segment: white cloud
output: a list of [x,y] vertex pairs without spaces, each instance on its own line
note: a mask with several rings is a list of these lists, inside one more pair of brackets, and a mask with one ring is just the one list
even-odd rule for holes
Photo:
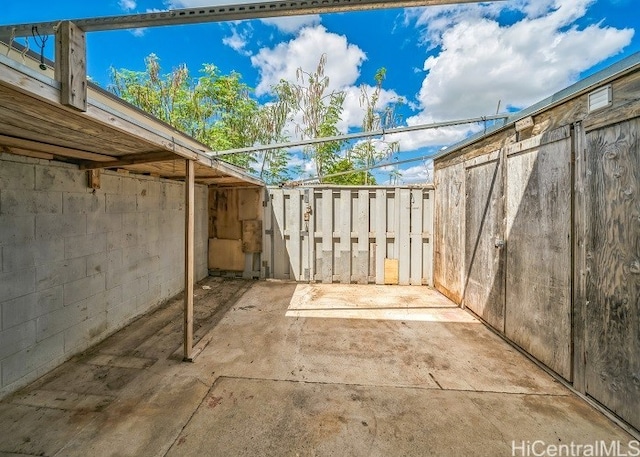
[[305,27],[318,25],[321,22],[320,15],[301,15],[299,16],[291,16],[275,18],[269,18],[260,20],[265,24],[274,26],[282,32],[291,34],[296,32]]
[[402,183],[407,184],[415,184],[428,183],[433,181],[433,161],[429,161],[426,163],[422,163],[419,165],[412,166],[408,168],[400,170],[401,175],[399,179]]
[[251,52],[246,49],[248,42],[252,35],[252,30],[248,27],[241,29],[239,28],[239,24],[232,24],[231,27],[232,34],[229,36],[223,38],[223,44],[230,47],[239,53],[246,56],[250,56]]
[[[499,101],[506,107],[524,108],[575,82],[581,73],[601,61],[619,52],[630,42],[634,32],[630,29],[621,30],[596,24],[580,29],[575,22],[585,15],[594,0],[519,0],[514,2],[432,8],[410,13],[424,37],[433,46],[438,46],[440,51],[425,59],[424,69],[427,73],[418,95],[421,112],[408,120],[409,125],[494,114]],[[472,131],[480,131],[481,125],[467,128],[451,128],[426,131],[403,136],[403,149],[429,145],[447,144]],[[497,19],[500,10],[515,8],[520,11],[520,20],[510,25],[501,25]]]
[[340,90],[354,84],[360,75],[360,66],[366,58],[365,53],[355,45],[349,44],[346,37],[329,32],[322,26],[303,28],[297,36],[289,41],[280,43],[273,48],[263,48],[251,58],[252,65],[258,69],[260,76],[260,81],[256,88],[256,94],[261,95],[269,93],[270,89],[282,79],[295,82],[298,67],[309,71],[314,71],[322,55],[328,55],[324,73],[330,77],[329,90]]
[[119,0],[118,4],[121,9],[125,11],[131,11],[135,9],[137,5],[136,1],[134,0]]
[[133,36],[138,37],[143,37],[146,33],[147,28],[134,28],[136,29],[131,29],[130,32]]

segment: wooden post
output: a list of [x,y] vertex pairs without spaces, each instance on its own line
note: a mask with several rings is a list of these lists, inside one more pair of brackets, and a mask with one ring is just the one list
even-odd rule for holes
[[72,107],[80,111],[87,112],[87,78],[86,39],[84,31],[69,21],[63,21],[58,26],[56,34],[56,59],[55,57],[56,78],[61,84],[61,104]]
[[195,194],[195,183],[194,178],[195,172],[194,161],[190,160],[186,160],[185,193],[185,267],[184,304],[184,361],[193,361],[193,305],[194,283],[194,238],[195,216],[194,208]]

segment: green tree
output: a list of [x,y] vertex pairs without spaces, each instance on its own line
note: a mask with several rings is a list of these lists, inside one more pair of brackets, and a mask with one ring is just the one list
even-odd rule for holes
[[[380,109],[379,105],[383,82],[386,77],[387,69],[383,67],[378,69],[374,76],[375,86],[370,94],[367,86],[363,84],[360,88],[360,104],[364,111],[362,126],[363,131],[368,132],[392,128],[398,125],[397,109],[404,103],[402,99],[396,101]],[[370,168],[382,160],[390,158],[399,151],[399,142],[376,141],[369,138],[360,142],[350,151],[350,155],[358,168]],[[376,184],[375,177],[368,172],[364,175],[364,184]],[[399,176],[395,176],[396,181]]]
[[[297,84],[282,80],[279,85],[279,98],[287,100],[295,113],[301,121],[296,124],[296,132],[304,139],[311,139],[333,137],[341,135],[337,125],[342,115],[345,96],[344,92],[338,91],[328,91],[329,83],[329,78],[324,72],[327,56],[323,53],[314,72],[308,72],[299,67],[297,71]],[[323,176],[332,173],[335,165],[340,159],[340,153],[345,143],[342,139],[306,146],[304,150],[305,157],[313,160],[320,183],[324,181]]]
[[[252,146],[258,141],[267,143],[283,139],[282,130],[285,124],[287,105],[278,101],[268,106],[260,106],[252,96],[252,89],[241,81],[241,75],[236,72],[224,76],[214,64],[204,64],[199,78],[193,78],[184,64],[167,74],[162,74],[159,59],[154,53],[145,58],[145,71],[141,72],[111,68],[111,84],[108,88],[116,95],[205,144],[214,151],[221,151]],[[265,155],[260,165],[269,169],[268,179],[278,180],[286,175],[287,151],[277,150]],[[248,171],[255,172],[255,167],[259,162],[257,154],[244,153],[221,156],[224,160],[239,166]]]

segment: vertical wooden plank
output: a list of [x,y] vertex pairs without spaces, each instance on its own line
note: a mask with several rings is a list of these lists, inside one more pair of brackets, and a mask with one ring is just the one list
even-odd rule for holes
[[466,192],[465,219],[466,234],[464,267],[466,276],[463,295],[464,306],[469,308],[499,332],[504,332],[504,270],[503,253],[504,249],[503,214],[502,164],[499,150],[490,154],[491,160],[480,164],[467,165],[465,183]]
[[410,257],[411,253],[410,249],[411,209],[411,191],[408,189],[398,189],[396,192],[396,217],[398,218],[396,224],[396,248],[399,264],[399,285],[410,285]]
[[434,244],[434,190],[425,190],[423,193],[423,250],[423,273],[422,278],[425,285],[433,286]]
[[[507,171],[507,233],[505,335],[532,355],[566,379],[571,380],[571,204],[571,141],[568,125],[563,136],[555,132],[543,135],[539,146],[528,149],[520,148],[520,143],[508,146]],[[557,141],[553,138],[563,138]]]
[[354,225],[357,229],[358,238],[356,260],[353,267],[353,277],[354,281],[360,284],[368,284],[369,262],[369,190],[359,190],[357,204],[357,217]]
[[351,283],[351,229],[352,217],[351,190],[344,189],[340,191],[340,240],[339,251],[336,255],[336,263],[339,263],[338,272],[341,283],[346,284]]
[[296,281],[300,281],[303,279],[301,266],[302,248],[301,237],[302,239],[301,228],[302,211],[301,204],[301,192],[298,188],[286,191],[289,196],[289,207],[285,216],[287,220],[286,228],[289,234],[289,248],[288,250],[290,266],[290,278]]
[[393,198],[387,200],[388,227],[393,228],[393,244],[389,251],[393,254],[389,257],[398,260],[400,255],[400,245],[399,241],[400,237],[400,229],[401,219],[400,215],[401,211],[401,199],[400,195],[401,191],[400,188],[395,188],[392,194]]
[[436,166],[435,173],[435,202],[434,271],[434,287],[457,304],[462,304],[462,294],[464,282],[464,268],[460,268],[464,263],[464,214],[465,208],[464,167],[462,162],[442,169]]
[[315,282],[316,252],[316,240],[315,236],[316,224],[316,219],[317,215],[316,210],[316,205],[315,192],[313,188],[308,188],[308,200],[307,204],[310,211],[308,226],[308,257],[309,281]]
[[285,243],[285,225],[284,208],[285,204],[284,199],[284,191],[281,189],[274,189],[272,192],[272,204],[274,220],[273,231],[273,251],[274,255],[273,268],[273,277],[277,279],[289,279],[289,275],[287,274],[288,258]]
[[420,188],[411,190],[410,221],[410,248],[407,253],[410,254],[410,285],[422,285],[422,280],[423,274],[422,270],[423,262],[423,214],[424,210],[423,205],[423,192]]
[[71,107],[83,112],[87,112],[87,80],[86,39],[84,31],[69,21],[63,21],[58,24],[56,34],[56,78],[61,84],[61,104]]
[[273,255],[273,211],[270,190],[266,188],[264,190],[264,197],[265,203],[263,206],[264,211],[263,218],[263,241],[262,264],[262,278],[273,278],[273,269],[272,265],[274,260]]
[[184,288],[184,361],[192,361],[193,343],[193,306],[194,284],[194,243],[195,221],[195,170],[194,161],[186,160],[185,163],[186,168],[185,185],[185,245]]
[[585,384],[587,393],[634,427],[640,430],[640,198],[640,119],[636,118],[588,132],[586,138],[590,198],[588,210],[588,241],[586,246],[587,268],[587,291],[585,352],[586,356]]
[[573,228],[574,232],[573,241],[573,279],[574,283],[573,292],[572,324],[573,336],[573,387],[581,393],[586,393],[585,372],[586,355],[585,350],[585,323],[587,296],[587,259],[588,219],[587,208],[590,203],[589,192],[589,178],[587,170],[587,162],[585,142],[585,133],[581,122],[577,122],[574,128],[574,191]]
[[375,283],[380,285],[384,284],[384,261],[386,257],[387,241],[386,233],[387,229],[387,191],[384,189],[378,189],[376,192],[375,229],[376,251],[376,268]]
[[323,283],[333,283],[333,193],[331,189],[323,189],[322,194],[322,266],[321,277]]

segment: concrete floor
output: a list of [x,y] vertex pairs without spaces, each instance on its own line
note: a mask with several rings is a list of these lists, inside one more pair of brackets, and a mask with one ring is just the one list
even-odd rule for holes
[[525,446],[538,440],[547,445],[592,444],[598,440],[621,441],[623,453],[633,438],[484,327],[470,315],[428,288],[343,285],[308,285],[209,278],[196,287],[196,338],[213,334],[212,341],[194,363],[181,363],[182,301],[176,300],[144,317],[15,395],[0,402],[0,455],[119,456],[489,456],[532,455]]

